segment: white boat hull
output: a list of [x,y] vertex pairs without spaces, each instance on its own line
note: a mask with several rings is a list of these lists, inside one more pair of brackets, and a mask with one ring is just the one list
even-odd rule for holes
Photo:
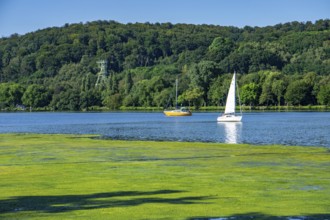
[[222,115],[218,117],[217,120],[219,122],[240,122],[242,118],[242,116],[230,115]]

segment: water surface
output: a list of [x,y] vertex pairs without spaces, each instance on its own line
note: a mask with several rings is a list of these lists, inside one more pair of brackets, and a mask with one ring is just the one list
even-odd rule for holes
[[321,146],[330,147],[330,112],[267,112],[245,113],[242,122],[238,123],[217,123],[216,120],[218,113],[195,113],[190,117],[166,117],[160,112],[153,113],[147,112],[118,112],[96,113],[36,112],[31,113],[0,113],[0,133],[42,133],[83,134],[98,134],[113,139],[138,140],[160,140],[183,141],[218,142],[231,143],[268,144],[300,145],[303,146]]

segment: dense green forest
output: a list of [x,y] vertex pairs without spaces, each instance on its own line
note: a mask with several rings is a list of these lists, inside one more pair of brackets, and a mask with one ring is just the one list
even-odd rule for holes
[[[264,27],[253,27],[247,26],[243,28],[208,25],[177,24],[165,23],[134,23],[123,24],[113,21],[99,21],[75,24],[66,24],[62,27],[56,27],[40,30],[23,35],[14,34],[10,37],[0,38],[0,109],[4,110],[23,105],[28,107],[52,110],[84,110],[101,108],[114,109],[137,107],[164,107],[173,101],[175,79],[179,78],[179,104],[197,108],[204,106],[224,106],[231,75],[235,70],[238,74],[238,82],[242,104],[249,106],[312,105],[330,105],[330,19],[313,22],[292,22]],[[100,68],[97,63],[105,59],[107,78],[95,86]]]

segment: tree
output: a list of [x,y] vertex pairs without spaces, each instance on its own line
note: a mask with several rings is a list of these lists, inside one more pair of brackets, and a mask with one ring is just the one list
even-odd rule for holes
[[288,86],[284,98],[285,96],[285,100],[288,104],[297,105],[301,105],[310,104],[307,102],[306,95],[308,90],[308,86],[306,82],[303,80],[297,80],[299,81],[294,81],[289,84]]
[[169,99],[170,96],[171,98],[172,88],[166,88],[168,89],[163,89],[163,90],[155,94],[153,98],[153,101],[156,106],[159,107],[163,106],[165,108],[169,106],[165,106],[169,103],[167,103]]
[[330,83],[326,84],[328,85],[322,85],[320,88],[320,90],[317,96],[318,102],[323,105],[328,105],[329,107],[330,103]]
[[217,37],[216,37],[208,48],[207,55],[206,55],[208,59],[216,62],[220,62],[232,52],[233,52],[236,46],[233,40],[229,38]]
[[55,110],[65,110],[76,111],[81,109],[80,104],[81,104],[80,97],[80,90],[79,90],[76,88],[72,88],[66,87],[68,88],[65,88],[61,91],[53,95],[53,98],[50,104],[53,108]]
[[277,97],[277,102],[278,106],[280,106],[285,93],[284,93],[287,86],[287,85],[284,80],[280,79],[278,80],[274,80],[272,86],[271,90],[273,94]]
[[258,98],[259,86],[255,83],[251,83],[243,85],[241,89],[240,88],[240,93],[242,104],[245,104],[250,106],[250,107],[258,104]]
[[134,83],[133,81],[131,72],[128,72],[125,76],[125,93],[126,95],[129,94],[132,88]]
[[[269,105],[276,104],[276,96],[282,96],[284,95],[280,93],[284,91],[280,90],[283,89],[280,84],[274,86],[273,84],[274,82],[282,77],[281,73],[277,72],[267,71],[263,72],[260,73],[263,74],[262,81],[262,90],[259,101],[260,104],[266,104],[267,106]],[[274,91],[277,93],[276,95],[274,92]]]
[[310,72],[306,74],[305,74],[303,78],[303,80],[306,84],[307,88],[306,87],[306,92],[305,97],[306,95],[306,100],[305,102],[309,104],[316,104],[317,102],[316,95],[317,97],[317,91],[314,89],[316,88],[318,83],[317,80],[317,76],[315,72]]
[[[294,22],[264,27],[249,27],[239,28],[208,25],[174,24],[154,24],[146,23],[126,24],[110,21],[99,21],[69,25],[58,28],[50,28],[23,35],[14,35],[0,39],[0,82],[24,85],[23,91],[30,85],[40,85],[53,94],[51,105],[58,105],[57,109],[86,109],[92,105],[109,105],[110,96],[117,95],[110,101],[135,106],[160,106],[164,104],[168,90],[173,87],[172,82],[180,74],[179,94],[199,88],[203,97],[197,101],[205,105],[220,105],[224,103],[227,90],[227,76],[220,78],[225,73],[240,72],[240,85],[254,83],[258,88],[257,97],[260,101],[259,105],[281,105],[285,103],[285,95],[289,82],[305,80],[304,98],[299,103],[311,104],[324,103],[327,83],[321,82],[330,74],[330,62],[329,19],[314,22]],[[100,58],[108,61],[108,71],[117,76],[107,83],[108,88],[94,89],[98,71],[97,62]],[[20,101],[9,101],[10,96],[6,95],[1,104],[6,108]],[[249,94],[251,87],[244,87],[247,93],[246,104],[254,100],[255,94]]]
[[139,102],[138,97],[133,94],[130,93],[128,96],[127,94],[123,100],[123,106],[127,107],[132,106],[134,107],[139,105]]
[[[138,82],[133,86],[131,93],[132,95],[130,99],[131,99],[132,102],[134,99],[134,104],[138,105],[139,106],[143,106],[148,107],[146,106],[151,106],[152,100],[151,93],[150,95],[150,90],[148,84],[149,84],[148,80],[145,79]],[[126,105],[127,104],[129,103],[127,99]]]
[[22,103],[21,99],[23,95],[24,91],[24,89],[22,85],[15,83],[9,86],[8,100],[11,105],[14,106]]
[[113,94],[108,96],[104,98],[103,103],[105,106],[112,110],[118,110],[121,105],[121,99],[120,94],[116,93],[117,94]]
[[13,57],[10,61],[8,65],[2,68],[3,76],[4,79],[8,82],[8,81],[12,81],[19,76],[20,70],[20,63],[21,61],[19,57]]
[[199,108],[202,101],[203,93],[202,89],[200,88],[194,88],[186,91],[184,93],[178,97],[178,102],[180,103],[184,103],[186,100],[189,104],[190,107],[192,103],[195,107],[197,109]]
[[22,103],[21,99],[24,92],[24,88],[20,84],[14,83],[1,83],[0,86],[0,106],[3,107],[15,107],[15,105],[20,104]]
[[27,106],[34,107],[44,107],[48,105],[50,103],[51,97],[49,92],[44,86],[40,85],[33,84],[29,86],[28,86],[26,90],[23,95],[22,100],[23,104]]
[[194,91],[193,87],[194,88],[199,88],[201,92],[202,91],[203,95],[202,95],[204,103],[208,102],[207,101],[207,94],[212,80],[215,76],[219,74],[219,70],[218,66],[215,62],[211,61],[201,61],[200,63],[192,65],[188,72],[190,80],[191,81],[190,86],[193,89],[189,91]]
[[208,92],[208,98],[211,102],[213,104],[219,105],[223,105],[225,104],[227,95],[231,80],[230,75],[220,75],[222,76],[218,76],[211,84],[210,88]]
[[98,91],[96,88],[92,88],[87,90],[82,90],[80,94],[80,104],[79,104],[81,109],[89,110],[88,109],[89,107],[94,106],[100,106],[101,104],[100,96]]

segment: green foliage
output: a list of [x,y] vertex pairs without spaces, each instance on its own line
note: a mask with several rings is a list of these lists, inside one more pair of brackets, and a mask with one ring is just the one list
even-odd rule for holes
[[64,90],[57,94],[54,94],[51,104],[52,108],[55,110],[70,110],[75,111],[80,110],[80,100],[81,96],[79,95],[80,93],[80,91],[73,89],[69,89],[71,90]]
[[328,85],[321,86],[320,90],[318,94],[318,99],[320,104],[329,106],[330,104],[330,84],[326,84]]
[[330,104],[330,76],[326,76],[321,82],[320,80],[320,88],[318,93],[317,96],[318,101],[320,104],[329,106]]
[[8,107],[13,107],[22,103],[21,100],[22,97],[24,92],[24,88],[19,84],[15,83],[3,83],[1,84],[0,85],[0,106],[1,108]]
[[262,91],[260,96],[259,103],[263,105],[267,105],[276,104],[276,97],[278,102],[279,99],[280,101],[282,96],[284,96],[283,92],[285,88],[281,79],[282,75],[278,72],[274,72],[266,71],[268,72],[263,72],[263,77],[264,79],[262,85]]
[[216,78],[211,84],[208,94],[208,98],[211,102],[212,104],[217,105],[225,105],[226,103],[226,99],[232,76],[230,73],[230,75],[226,74],[228,75],[221,75]]
[[230,38],[216,37],[211,44],[208,49],[207,54],[207,58],[213,61],[218,62],[222,61],[225,58],[232,52],[236,49],[236,45],[234,41],[231,39]]
[[118,94],[107,95],[103,100],[104,107],[105,106],[109,108],[107,109],[114,110],[119,109],[121,105],[121,101],[120,94],[116,93]]
[[190,79],[190,85],[191,91],[192,91],[197,88],[201,90],[204,103],[208,102],[207,101],[207,94],[209,90],[209,87],[212,81],[219,73],[219,69],[216,63],[212,61],[201,61],[196,65],[192,65],[188,71],[188,75]]
[[259,86],[255,83],[251,83],[243,85],[240,91],[241,100],[242,104],[248,105],[250,106],[254,106],[258,104],[258,98]]
[[178,97],[178,102],[180,103],[184,103],[186,100],[189,104],[189,106],[193,105],[194,107],[198,109],[200,106],[202,102],[203,94],[204,94],[201,88],[194,88],[186,90],[183,94]]
[[[328,103],[327,99],[328,83],[322,83],[330,73],[330,22],[328,19],[305,23],[293,22],[260,28],[247,26],[243,28],[227,27],[209,25],[132,23],[123,24],[113,21],[99,21],[75,24],[68,24],[59,28],[49,28],[20,36],[15,34],[7,38],[0,38],[0,109],[11,108],[18,104],[22,104],[35,107],[45,107],[61,110],[87,110],[90,106],[106,107],[110,109],[117,109],[121,107],[161,107],[166,105],[171,95],[175,78],[180,78],[179,95],[185,94],[181,99],[181,104],[199,105],[224,105],[228,87],[227,73],[232,74],[235,70],[239,75],[238,83],[242,89],[243,103],[250,105],[278,106],[290,103],[309,105]],[[94,88],[99,70],[97,64],[98,60],[107,60],[109,77],[105,85]],[[293,82],[298,80],[302,80],[299,85],[304,86],[299,90]],[[43,88],[31,90],[30,85],[39,85]],[[292,94],[293,90],[300,94]]]
[[293,105],[306,105],[307,103],[305,102],[306,98],[306,95],[308,91],[308,86],[306,82],[302,80],[297,80],[299,81],[294,81],[288,85],[288,86],[287,90],[285,94],[285,98],[288,104]]
[[23,104],[30,107],[44,107],[48,105],[49,103],[50,98],[50,94],[48,90],[42,85],[39,85],[33,84],[29,86],[28,86],[26,90],[23,95],[22,100]]

